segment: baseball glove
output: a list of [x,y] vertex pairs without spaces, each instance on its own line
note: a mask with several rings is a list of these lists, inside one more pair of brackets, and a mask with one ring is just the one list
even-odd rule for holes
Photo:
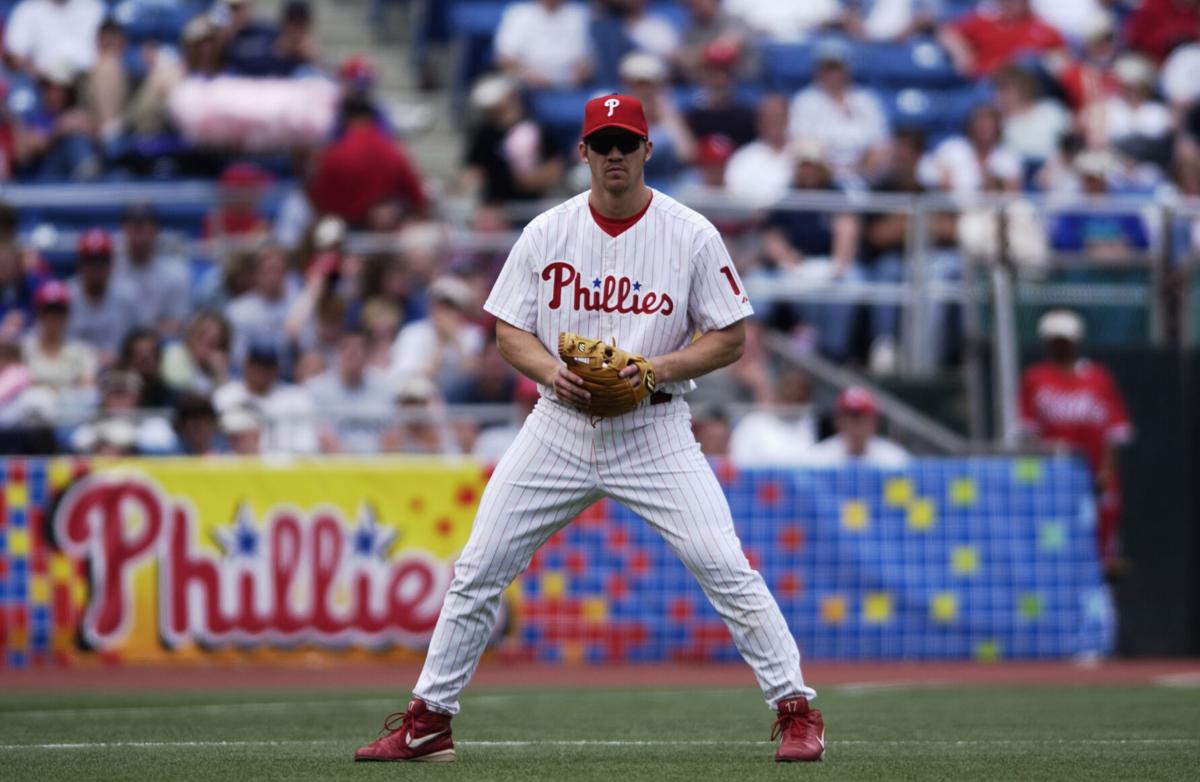
[[[581,378],[590,394],[590,404],[586,412],[596,418],[614,417],[629,412],[657,388],[653,366],[644,356],[630,353],[598,339],[587,338],[572,332],[561,332],[559,344],[559,355],[571,371]],[[638,368],[639,380],[636,385],[628,378],[619,377],[620,371],[631,364]]]

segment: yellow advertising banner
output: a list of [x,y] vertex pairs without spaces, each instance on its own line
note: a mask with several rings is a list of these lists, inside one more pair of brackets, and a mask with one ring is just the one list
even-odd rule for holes
[[452,575],[452,562],[466,541],[488,475],[473,461],[399,459],[288,461],[164,459],[90,462],[90,471],[72,482],[55,509],[51,523],[55,540],[68,557],[87,562],[87,590],[79,629],[88,648],[129,661],[187,660],[215,655],[267,657],[301,648],[420,650],[427,644]]

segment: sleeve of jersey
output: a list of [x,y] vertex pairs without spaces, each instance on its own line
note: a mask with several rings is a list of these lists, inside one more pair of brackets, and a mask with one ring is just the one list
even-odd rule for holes
[[536,328],[538,283],[537,274],[531,261],[529,229],[525,229],[513,247],[484,306],[486,311],[509,324],[523,330],[532,332]]
[[1123,398],[1115,381],[1110,373],[1104,371],[1101,376],[1103,380],[1104,394],[1108,398],[1109,419],[1106,425],[1106,436],[1109,441],[1118,444],[1124,444],[1129,442],[1133,439],[1134,431]]
[[715,232],[703,241],[693,260],[691,284],[688,305],[689,320],[703,332],[724,328],[753,314],[753,309],[731,258],[719,234]]
[[1035,380],[1031,371],[1027,370],[1021,378],[1019,398],[1019,413],[1022,427],[1029,435],[1038,435],[1040,428],[1036,416],[1033,400],[1035,389]]

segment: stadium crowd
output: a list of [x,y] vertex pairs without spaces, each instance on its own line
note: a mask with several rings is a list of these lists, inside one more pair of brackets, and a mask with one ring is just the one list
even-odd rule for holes
[[[486,428],[446,414],[447,405],[512,404],[517,422],[537,392],[498,357],[481,304],[505,257],[504,241],[520,228],[518,205],[577,192],[583,181],[574,147],[583,98],[601,91],[624,90],[643,100],[654,143],[648,183],[679,198],[720,191],[755,212],[720,224],[746,282],[798,279],[820,284],[901,281],[905,275],[909,220],[904,214],[784,210],[775,204],[790,192],[878,193],[1200,194],[1200,0],[997,0],[975,4],[945,0],[684,0],[679,2],[526,0],[505,6],[486,67],[467,75],[460,177],[433,182],[395,132],[402,123],[375,94],[376,69],[365,56],[328,65],[317,50],[314,13],[305,1],[284,2],[279,19],[261,19],[250,0],[165,4],[135,0],[174,22],[175,41],[145,35],[100,0],[18,0],[3,21],[5,108],[0,114],[0,178],[24,183],[213,179],[220,197],[192,235],[203,254],[164,235],[161,209],[142,201],[128,203],[117,225],[83,230],[67,262],[50,265],[31,241],[18,209],[0,208],[0,414],[9,451],[104,453],[471,453],[495,459],[516,431],[510,421]],[[742,462],[823,459],[806,378],[772,365],[762,341],[773,330],[833,359],[886,373],[895,367],[901,317],[897,306],[775,301],[760,305],[744,358],[697,391],[697,433],[706,451]],[[934,279],[959,279],[966,255],[993,258],[1002,244],[1020,267],[1042,270],[1051,254],[1078,254],[1102,269],[1138,257],[1166,241],[1185,253],[1200,253],[1200,222],[1165,236],[1136,209],[1042,214],[1017,200],[1008,209],[1010,236],[1001,241],[989,213],[965,206],[929,218],[928,270]],[[853,457],[876,452],[886,464],[904,457],[893,445],[874,443],[875,400],[856,391],[836,403],[835,429]],[[894,87],[868,55],[881,51],[931,65],[940,83],[923,91]],[[929,338],[940,363],[958,361],[954,312],[937,312]],[[469,242],[456,241],[439,204],[446,193],[472,198]],[[724,405],[760,405],[764,410],[731,423]],[[778,78],[784,54],[799,68],[794,90]],[[913,109],[921,100],[958,107],[946,116]],[[71,426],[14,426],[63,420],[64,410],[77,415]],[[569,123],[551,109],[566,104]]]

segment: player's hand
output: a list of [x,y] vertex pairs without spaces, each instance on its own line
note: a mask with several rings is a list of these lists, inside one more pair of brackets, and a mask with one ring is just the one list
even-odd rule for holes
[[619,376],[627,380],[631,381],[631,385],[636,388],[641,384],[641,374],[637,365],[631,364],[622,369],[619,373]]
[[557,398],[578,408],[586,408],[590,403],[590,394],[586,389],[583,380],[569,370],[565,364],[559,364],[545,384],[552,388]]

